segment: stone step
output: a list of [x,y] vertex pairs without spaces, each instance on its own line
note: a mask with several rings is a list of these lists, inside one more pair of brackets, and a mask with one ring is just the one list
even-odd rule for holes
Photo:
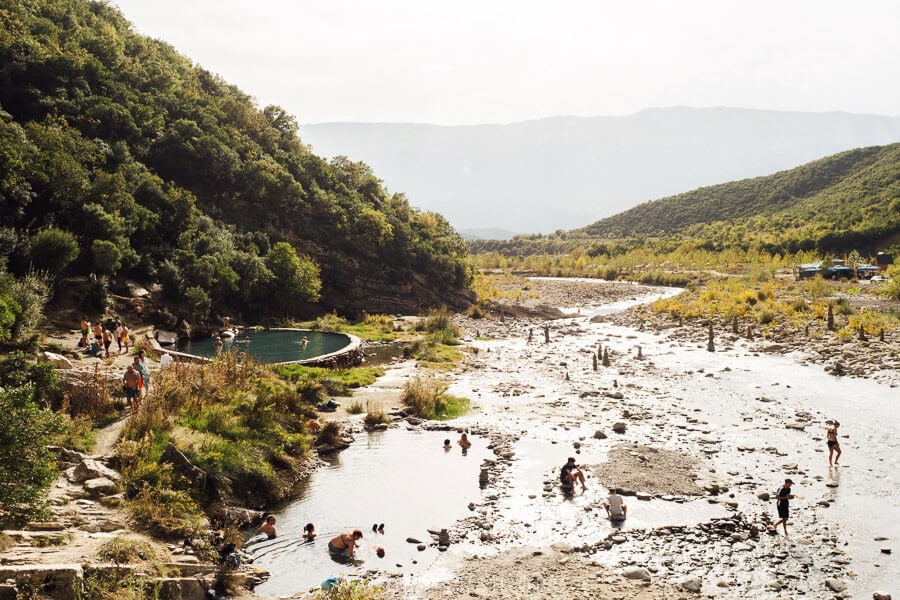
[[33,522],[27,524],[23,529],[27,531],[61,531],[67,528],[67,524],[59,522]]

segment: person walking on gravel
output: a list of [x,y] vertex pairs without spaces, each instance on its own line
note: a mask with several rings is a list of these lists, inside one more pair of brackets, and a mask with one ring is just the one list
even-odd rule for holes
[[829,450],[829,465],[837,465],[842,452],[840,446],[838,439],[838,429],[841,424],[837,421],[829,422],[825,423],[831,425],[827,430],[827,443]]
[[777,508],[779,519],[770,528],[771,531],[776,531],[779,524],[783,525],[786,538],[787,536],[787,522],[789,518],[789,501],[795,497],[791,492],[791,487],[794,482],[789,477],[776,494]]

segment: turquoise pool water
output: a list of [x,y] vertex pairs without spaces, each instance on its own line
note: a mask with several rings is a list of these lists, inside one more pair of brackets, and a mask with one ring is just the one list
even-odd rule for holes
[[[245,352],[262,363],[275,363],[302,360],[324,355],[340,350],[350,344],[350,338],[343,334],[302,330],[241,330],[237,336],[231,339],[223,338],[223,352]],[[205,357],[215,357],[214,337],[179,343],[178,351]],[[309,341],[303,344],[304,337]]]

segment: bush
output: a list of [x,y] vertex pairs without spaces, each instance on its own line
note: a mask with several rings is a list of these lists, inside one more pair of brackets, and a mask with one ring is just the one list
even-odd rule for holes
[[768,324],[774,322],[776,318],[776,314],[773,310],[767,309],[761,309],[757,314],[757,319],[760,324]]
[[158,487],[154,487],[145,483],[135,497],[127,502],[127,507],[132,516],[139,522],[155,533],[165,536],[176,537],[192,537],[202,530],[205,522],[205,518],[200,508],[186,491]]
[[334,313],[329,313],[316,319],[313,324],[313,329],[321,331],[332,332],[340,332],[345,330],[349,324],[346,319]]
[[364,409],[362,403],[358,401],[353,401],[348,408],[348,414],[361,414]]
[[29,520],[45,515],[46,509],[46,495],[56,475],[56,460],[47,449],[52,435],[61,431],[63,426],[59,416],[49,411],[40,409],[33,400],[34,392],[30,386],[0,390],[0,492],[0,527],[20,526]]
[[322,427],[316,439],[316,445],[325,444],[334,444],[340,438],[341,430],[341,424],[335,421],[327,421]]
[[55,392],[58,388],[58,379],[54,365],[48,362],[32,362],[25,353],[16,351],[0,357],[0,388],[14,388],[29,385],[33,395],[32,400],[45,403]]
[[847,298],[840,298],[833,303],[834,310],[834,314],[838,314],[847,316],[851,315],[855,313],[855,311]]
[[406,407],[415,415],[422,418],[443,420],[455,418],[468,412],[470,404],[468,399],[451,396],[446,394],[447,384],[434,380],[428,380],[417,377],[405,384],[401,400]]
[[98,557],[103,560],[117,564],[117,565],[128,564],[145,561],[158,561],[160,558],[154,546],[145,540],[133,539],[120,537],[116,537],[101,545],[98,551]]
[[378,406],[374,406],[370,403],[367,403],[367,413],[364,419],[364,423],[368,428],[376,425],[390,422],[390,420],[384,411]]
[[374,584],[362,579],[348,581],[342,581],[337,584],[327,591],[323,590],[316,590],[312,597],[316,600],[383,600],[386,598],[384,589]]

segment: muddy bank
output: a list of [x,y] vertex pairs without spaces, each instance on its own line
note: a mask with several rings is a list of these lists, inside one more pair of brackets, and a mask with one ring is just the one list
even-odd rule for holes
[[573,552],[566,544],[561,544],[551,547],[539,549],[517,548],[487,558],[473,558],[465,561],[455,578],[430,589],[416,590],[411,597],[394,589],[387,598],[403,598],[414,597],[424,600],[456,598],[476,598],[521,600],[552,597],[561,600],[580,600],[586,598],[626,598],[638,600],[680,600],[688,598],[692,595],[664,582],[653,581],[655,576],[646,569],[616,570],[604,567],[596,561]]

